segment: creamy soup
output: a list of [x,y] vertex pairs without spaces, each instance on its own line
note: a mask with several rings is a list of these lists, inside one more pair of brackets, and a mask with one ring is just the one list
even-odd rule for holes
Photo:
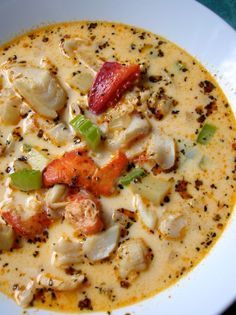
[[0,290],[12,298],[23,307],[48,308],[59,311],[101,310],[107,311],[139,301],[165,289],[177,281],[188,272],[207,254],[221,234],[232,212],[234,201],[235,179],[235,119],[226,98],[211,75],[190,55],[166,39],[146,31],[125,25],[102,22],[74,22],[54,25],[32,31],[0,47],[0,197],[1,203],[0,240]]

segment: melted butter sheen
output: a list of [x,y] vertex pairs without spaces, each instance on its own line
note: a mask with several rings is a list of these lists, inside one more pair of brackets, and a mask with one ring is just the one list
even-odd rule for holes
[[[148,32],[120,24],[73,22],[73,23],[53,25],[36,30],[17,38],[0,48],[0,61],[2,72],[4,63],[41,67],[43,59],[48,61],[50,70],[54,72],[68,96],[68,106],[74,102],[81,104],[86,103],[86,91],[76,85],[77,75],[83,73],[93,74],[105,60],[116,60],[122,63],[139,63],[148,69],[144,79],[146,88],[152,91],[160,91],[160,87],[165,88],[165,93],[176,101],[176,105],[161,121],[151,117],[153,128],[158,127],[177,142],[179,163],[176,171],[162,174],[162,177],[173,178],[174,183],[184,178],[188,183],[188,190],[193,198],[183,200],[173,184],[169,200],[161,205],[158,211],[170,213],[181,212],[187,217],[187,226],[184,238],[180,240],[169,240],[160,235],[157,229],[153,232],[147,231],[139,220],[129,228],[129,238],[143,238],[148,246],[152,249],[154,256],[148,270],[141,273],[128,289],[122,287],[116,277],[113,262],[113,256],[108,260],[91,264],[85,262],[76,267],[87,275],[88,281],[81,289],[71,292],[55,292],[55,296],[49,291],[36,297],[33,304],[37,307],[65,311],[79,311],[78,303],[86,297],[90,299],[94,310],[110,310],[139,301],[151,296],[173,284],[183,275],[195,266],[209,251],[216,239],[220,236],[233,208],[234,178],[234,160],[232,144],[235,140],[235,120],[225,97],[210,74],[194,59],[184,51],[167,40]],[[57,241],[61,235],[73,235],[73,228],[65,223],[56,222],[49,230],[49,237],[43,242],[29,243],[22,240],[22,248],[0,253],[0,291],[12,297],[14,285],[25,285],[30,278],[34,278],[41,270],[61,276],[64,271],[54,267],[50,264],[51,245]],[[203,113],[207,121],[217,126],[217,131],[210,143],[205,146],[196,144],[196,138],[201,126],[196,108],[203,108],[212,101],[216,102],[218,109],[207,115]],[[90,54],[85,63],[67,56],[62,52],[61,44],[70,37],[78,37],[91,41]],[[120,208],[133,209],[131,191],[125,188],[119,195],[101,200],[107,225],[109,224],[113,210]],[[76,146],[73,139],[59,147],[39,137],[33,132],[24,137],[23,142],[45,148],[49,159],[53,159]],[[17,143],[14,153],[5,157],[0,157],[1,177],[0,199],[2,199],[5,191],[4,185],[7,175],[5,170],[14,157],[22,155],[20,151],[21,142]],[[195,158],[186,159],[189,147],[197,149],[200,154],[206,156],[211,161],[205,170],[200,169]],[[212,82],[216,86],[211,93],[204,93],[200,83],[206,80]],[[4,142],[8,134],[14,129],[10,126],[0,126],[1,136]],[[67,108],[60,118],[67,122]],[[176,65],[180,61],[185,66],[181,69]],[[199,186],[195,183],[197,179],[203,183]],[[18,200],[25,198],[18,193]],[[44,195],[46,191],[42,190],[40,194]],[[19,127],[24,123],[21,119]],[[92,68],[88,68],[88,63]]]

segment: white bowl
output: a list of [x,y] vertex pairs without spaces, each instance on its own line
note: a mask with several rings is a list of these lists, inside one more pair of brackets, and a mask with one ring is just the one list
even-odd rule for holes
[[[203,63],[211,73],[215,74],[231,105],[236,109],[236,32],[222,20],[210,11],[195,1],[189,0],[89,0],[6,0],[0,0],[0,37],[3,41],[22,31],[43,23],[56,22],[70,20],[105,20],[122,22],[144,28],[158,34],[162,35],[185,49]],[[126,313],[148,315],[152,314],[167,315],[177,314],[186,315],[197,315],[201,314],[208,315],[218,314],[230,304],[236,297],[236,252],[235,248],[236,238],[236,213],[234,212],[227,227],[222,236],[206,258],[190,273],[173,286],[157,295],[142,302],[111,312],[115,315],[122,315]],[[12,301],[2,295],[0,295],[1,314],[22,314],[22,310]],[[50,314],[45,311],[38,311],[37,315]],[[31,309],[30,314],[36,314]]]

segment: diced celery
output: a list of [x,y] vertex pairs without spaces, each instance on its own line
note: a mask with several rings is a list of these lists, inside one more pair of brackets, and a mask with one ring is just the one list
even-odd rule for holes
[[101,141],[101,137],[102,133],[99,127],[94,124],[88,119],[87,119],[82,115],[77,115],[70,123],[74,130],[79,133],[79,135],[83,137],[90,147],[91,149],[96,150],[99,145]]
[[11,180],[13,185],[20,190],[25,191],[29,191],[33,190],[40,189],[42,185],[42,175],[40,171],[38,170],[29,170],[25,169],[12,173],[10,176]]
[[144,176],[146,173],[144,169],[142,168],[134,168],[134,169],[130,171],[127,175],[123,176],[119,179],[119,184],[124,185],[122,186],[126,186],[128,185],[134,180]]

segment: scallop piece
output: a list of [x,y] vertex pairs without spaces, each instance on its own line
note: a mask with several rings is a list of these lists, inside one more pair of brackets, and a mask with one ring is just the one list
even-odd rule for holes
[[52,246],[52,250],[53,250],[51,258],[51,264],[57,267],[64,267],[72,264],[76,264],[81,262],[83,260],[82,243],[77,240],[72,240],[68,238],[61,236],[63,237],[60,237],[57,243]]
[[152,160],[153,158],[162,169],[167,170],[174,166],[176,158],[176,153],[175,140],[170,137],[166,135],[160,133],[155,132],[150,139],[147,151],[147,154]]
[[15,239],[15,235],[13,229],[2,220],[0,216],[0,250],[10,250],[12,247],[14,243]]
[[118,278],[130,281],[133,281],[138,276],[140,272],[146,270],[150,263],[150,253],[149,249],[145,243],[142,239],[129,239],[120,245],[117,251],[115,261],[116,259],[117,274]]
[[103,259],[109,257],[112,252],[114,251],[117,246],[119,240],[120,232],[120,226],[117,224],[111,227],[105,231],[100,233],[93,236],[87,237],[87,238],[83,245],[83,250],[88,259],[92,261],[98,261]]
[[49,273],[40,273],[37,277],[36,279],[37,283],[40,287],[49,289],[53,289],[57,291],[71,291],[76,289],[81,286],[85,278],[84,274],[79,274],[62,278],[63,277],[58,277]]
[[112,216],[112,220],[117,223],[121,225],[120,226],[124,228],[128,225],[130,225],[135,222],[136,222],[136,213],[133,211],[122,208],[120,208],[115,210],[114,209]]
[[55,185],[47,191],[45,200],[47,206],[54,210],[59,209],[65,207],[68,203],[69,202],[63,201],[64,198],[67,193],[67,189],[66,185],[60,184],[56,184],[58,185]]
[[1,123],[5,124],[6,125],[17,125],[20,119],[20,105],[23,101],[16,95],[12,89],[6,89],[1,93],[0,100],[0,115]]
[[147,228],[153,230],[155,229],[157,222],[157,214],[154,206],[150,201],[146,200],[139,195],[137,194],[135,194],[133,198],[133,203],[134,207],[138,212],[142,221]]
[[69,130],[65,124],[61,123],[58,124],[52,128],[46,131],[47,136],[49,137],[51,141],[57,145],[63,145],[67,143],[71,136],[70,130]]
[[18,305],[24,308],[26,308],[30,304],[33,299],[37,286],[35,281],[34,280],[30,280],[24,289],[16,289],[14,293],[14,296],[16,301]]
[[182,214],[169,214],[169,215],[163,218],[160,222],[159,229],[162,235],[167,238],[174,239],[178,239],[182,237],[187,224],[187,221],[184,215]]
[[50,72],[44,69],[29,67],[15,67],[8,70],[9,79],[12,83],[15,89],[37,113],[45,117],[53,119],[57,117],[57,113],[63,108],[66,102],[66,94],[55,77],[50,74]]

